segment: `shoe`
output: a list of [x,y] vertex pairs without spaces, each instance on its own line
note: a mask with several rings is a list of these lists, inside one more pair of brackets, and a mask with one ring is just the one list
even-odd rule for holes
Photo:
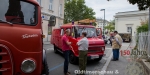
[[120,59],[115,59],[118,60]]
[[111,61],[116,61],[116,59],[112,59]]
[[66,75],[70,75],[70,72],[65,73],[67,74],[63,74]]

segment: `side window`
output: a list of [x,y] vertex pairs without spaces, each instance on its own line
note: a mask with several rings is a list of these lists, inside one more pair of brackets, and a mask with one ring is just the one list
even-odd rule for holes
[[64,29],[61,29],[61,35],[65,34],[64,33]]
[[61,29],[61,35],[64,35],[65,34],[65,30],[69,30],[71,33],[72,36],[73,30],[72,32],[70,28],[65,28],[67,29]]

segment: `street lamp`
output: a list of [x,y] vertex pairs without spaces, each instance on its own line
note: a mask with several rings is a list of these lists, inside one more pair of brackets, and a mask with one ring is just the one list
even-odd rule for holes
[[100,11],[104,11],[104,16],[103,27],[103,34],[104,36],[104,31],[105,19],[105,9],[101,9]]
[[148,24],[149,22],[148,26],[148,30],[150,33],[150,6],[149,8],[149,20]]

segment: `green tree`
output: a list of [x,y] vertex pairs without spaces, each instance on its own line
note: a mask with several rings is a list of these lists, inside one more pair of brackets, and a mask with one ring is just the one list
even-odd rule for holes
[[65,3],[64,18],[64,23],[68,23],[73,21],[77,21],[85,19],[95,19],[94,14],[95,16],[95,13],[92,8],[90,8],[85,5],[85,1],[83,0],[67,0]]
[[137,33],[146,32],[148,31],[148,19],[142,20],[141,18],[141,26],[138,26],[136,30],[137,30]]
[[109,25],[105,26],[104,29],[106,29],[110,32],[114,31],[115,29],[115,21],[113,20],[111,21],[110,21]]
[[[134,5],[137,4],[139,10],[145,10],[150,7],[150,0],[126,0],[130,2],[129,3]],[[112,0],[108,0],[106,1],[110,1]]]
[[128,0],[130,4],[134,4],[132,5],[137,4],[139,9],[140,10],[147,10],[145,9],[149,8],[150,4],[150,0]]

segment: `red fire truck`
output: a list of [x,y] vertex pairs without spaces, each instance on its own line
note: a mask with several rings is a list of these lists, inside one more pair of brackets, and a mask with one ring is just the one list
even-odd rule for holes
[[54,46],[54,52],[56,53],[61,52],[62,54],[62,43],[61,39],[64,34],[64,32],[66,29],[70,29],[71,33],[71,36],[68,37],[70,42],[72,42],[72,44],[71,44],[73,48],[72,50],[72,54],[71,52],[69,58],[70,63],[75,64],[77,63],[79,54],[78,51],[78,46],[75,44],[82,38],[80,37],[83,31],[86,31],[87,33],[87,37],[89,41],[88,55],[88,59],[90,60],[94,60],[97,61],[101,60],[104,54],[105,46],[104,40],[98,38],[96,32],[96,28],[94,26],[88,25],[73,25],[69,24],[71,25],[67,24],[69,25],[62,25],[60,28],[56,29],[53,30],[51,38],[51,42]]
[[44,49],[43,51],[43,38],[41,22],[41,9],[39,5],[36,0],[0,0],[0,75],[41,75],[43,74],[48,75],[48,66],[46,60],[46,53]]

